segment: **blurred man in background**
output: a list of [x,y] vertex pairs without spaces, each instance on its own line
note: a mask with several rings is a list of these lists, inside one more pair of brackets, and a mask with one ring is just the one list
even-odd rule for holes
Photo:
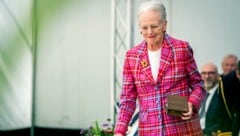
[[232,71],[236,70],[237,69],[238,57],[236,55],[232,54],[229,54],[225,56],[222,61],[222,64],[221,64],[223,72],[221,76],[225,76],[226,75]]
[[208,63],[204,65],[203,65],[201,69],[201,76],[204,82],[204,86],[207,93],[208,94],[199,111],[200,122],[202,130],[203,130],[204,136],[211,136],[219,131],[223,132],[227,132],[231,131],[231,120],[225,108],[220,92],[219,80],[219,76],[217,68],[213,63]]

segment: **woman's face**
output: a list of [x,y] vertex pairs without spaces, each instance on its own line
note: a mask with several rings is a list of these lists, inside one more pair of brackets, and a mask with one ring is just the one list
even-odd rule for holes
[[140,31],[144,39],[147,43],[148,45],[157,46],[161,45],[162,43],[163,37],[164,39],[164,34],[166,30],[166,26],[167,22],[162,20],[161,21],[160,13],[156,11],[143,11],[139,16],[139,25]]

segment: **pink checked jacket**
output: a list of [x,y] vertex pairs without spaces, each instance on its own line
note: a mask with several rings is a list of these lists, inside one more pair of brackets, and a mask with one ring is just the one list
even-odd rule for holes
[[[136,107],[136,100],[139,100],[139,136],[202,136],[202,133],[197,112],[205,95],[205,91],[203,88],[203,84],[194,59],[192,50],[187,42],[175,39],[166,34],[165,35],[161,53],[160,66],[157,81],[153,79],[150,66],[148,55],[146,42],[144,41],[126,53],[123,71],[123,79],[120,106],[120,111],[118,115],[118,118],[115,129],[115,133],[119,133],[126,135],[127,128]],[[175,94],[188,97],[188,101],[193,104],[193,117],[189,120],[182,120],[181,118],[167,115],[164,107],[166,104],[166,99],[168,95],[172,95]]]

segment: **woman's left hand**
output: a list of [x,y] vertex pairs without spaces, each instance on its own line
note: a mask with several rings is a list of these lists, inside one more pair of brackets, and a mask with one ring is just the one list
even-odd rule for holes
[[188,112],[183,113],[181,117],[182,120],[187,120],[191,119],[193,112],[192,107],[192,103],[188,102]]

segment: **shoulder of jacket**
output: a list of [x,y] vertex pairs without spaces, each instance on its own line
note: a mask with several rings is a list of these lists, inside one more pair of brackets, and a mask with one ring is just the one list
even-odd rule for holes
[[168,44],[172,46],[174,48],[189,48],[189,42],[184,40],[182,40],[172,37],[168,35],[166,35],[166,38],[165,36],[167,43],[168,41]]
[[143,42],[135,46],[127,51],[126,56],[137,56],[141,54],[145,51],[145,46]]

